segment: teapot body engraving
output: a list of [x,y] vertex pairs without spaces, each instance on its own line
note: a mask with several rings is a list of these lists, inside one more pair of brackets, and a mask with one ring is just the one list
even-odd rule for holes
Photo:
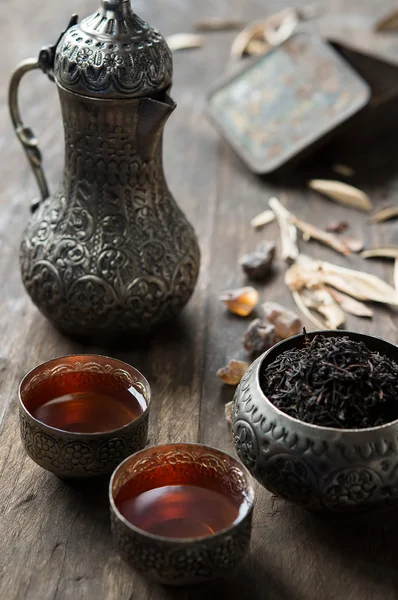
[[[20,260],[23,282],[36,307],[62,331],[75,335],[111,334],[146,331],[179,313],[190,298],[198,278],[200,255],[194,230],[176,203],[166,183],[162,160],[163,127],[176,106],[168,94],[168,87],[149,94],[148,81],[154,89],[158,77],[163,86],[171,80],[167,62],[169,54],[163,38],[134,16],[128,2],[111,2],[114,11],[122,10],[126,20],[119,56],[113,38],[95,45],[93,35],[86,40],[78,36],[78,28],[87,23],[102,23],[101,13],[66,31],[57,48],[53,48],[54,61],[52,73],[57,84],[62,110],[65,135],[65,161],[63,179],[57,191],[50,196],[41,167],[41,156],[32,132],[18,122],[19,112],[13,120],[16,130],[32,164],[42,192],[42,199],[37,205],[22,238]],[[134,24],[156,39],[157,51],[165,60],[156,73],[152,71],[141,78],[141,83],[120,88],[119,82],[128,80],[126,51],[133,52],[134,44],[126,44],[126,29]],[[109,1],[102,0],[106,16],[110,19]],[[88,80],[91,87],[84,95],[81,88]],[[112,69],[108,68],[108,55],[112,47]],[[90,43],[90,49],[78,47],[82,43]],[[139,96],[143,88],[148,96]],[[93,48],[101,55],[100,63]],[[136,64],[132,73],[137,77]]]

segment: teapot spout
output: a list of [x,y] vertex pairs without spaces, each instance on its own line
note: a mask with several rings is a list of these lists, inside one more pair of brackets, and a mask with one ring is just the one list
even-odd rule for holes
[[148,97],[140,99],[138,120],[137,129],[137,140],[140,150],[140,155],[143,160],[147,161],[153,158],[159,143],[161,142],[164,126],[168,118],[176,107],[176,104],[166,92],[161,97],[153,98]]

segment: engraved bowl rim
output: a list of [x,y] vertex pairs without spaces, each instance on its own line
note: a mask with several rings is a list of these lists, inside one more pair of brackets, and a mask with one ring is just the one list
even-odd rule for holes
[[[91,439],[107,438],[116,434],[123,434],[125,431],[130,433],[130,429],[133,424],[139,425],[149,412],[151,401],[151,387],[145,376],[137,369],[125,361],[105,355],[95,354],[84,354],[79,353],[75,354],[63,355],[43,362],[35,366],[25,374],[20,383],[18,389],[18,398],[19,406],[25,414],[42,429],[46,429],[56,434],[61,434],[66,435],[72,439],[80,440],[88,438]],[[146,408],[139,416],[122,427],[115,429],[99,432],[93,432],[89,433],[68,431],[54,427],[45,423],[34,417],[24,404],[21,393],[22,387],[26,382],[34,373],[51,364],[71,358],[92,359],[104,359],[112,361],[136,373],[146,388],[146,394],[145,398],[146,404]]]
[[[213,446],[199,443],[189,442],[173,442],[166,444],[157,444],[145,447],[145,448],[136,452],[125,459],[116,467],[110,479],[109,488],[109,496],[110,510],[119,521],[126,527],[142,537],[148,539],[159,541],[178,546],[185,546],[190,544],[203,543],[224,536],[229,533],[233,534],[237,527],[250,516],[253,511],[256,496],[254,480],[249,471],[242,462],[228,453]],[[213,534],[198,537],[188,538],[175,538],[154,534],[146,531],[134,525],[124,517],[118,509],[115,502],[113,492],[113,484],[119,470],[123,468],[126,463],[133,459],[143,455],[156,449],[160,450],[168,448],[178,450],[179,447],[192,448],[201,448],[208,451],[216,452],[227,458],[229,462],[239,469],[243,474],[247,483],[248,494],[249,492],[247,510],[231,525]]]
[[[286,350],[297,347],[297,343],[304,339],[306,335],[312,338],[318,335],[323,335],[329,337],[341,337],[345,336],[361,341],[366,344],[366,340],[371,340],[375,346],[380,345],[394,349],[398,354],[398,345],[378,336],[358,332],[350,330],[339,329],[337,330],[314,330],[310,332],[302,333],[290,337],[277,343],[258,358],[254,372],[255,384],[262,401],[270,408],[281,418],[308,431],[321,432],[328,437],[347,435],[358,435],[370,433],[381,433],[389,429],[398,428],[398,419],[378,426],[363,428],[342,428],[328,427],[307,423],[289,415],[278,408],[271,402],[264,392],[260,384],[259,377],[260,371],[266,362],[272,362],[275,358]],[[383,354],[382,349],[379,353]]]

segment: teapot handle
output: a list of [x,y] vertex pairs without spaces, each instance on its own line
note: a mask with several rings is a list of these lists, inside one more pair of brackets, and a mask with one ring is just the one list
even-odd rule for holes
[[[8,100],[11,117],[15,132],[24,149],[36,179],[39,188],[42,201],[49,197],[49,191],[46,178],[42,166],[42,156],[38,144],[38,140],[31,129],[23,124],[19,109],[18,96],[19,85],[23,76],[29,72],[38,69],[43,69],[40,60],[33,59],[29,59],[22,62],[17,68],[13,74],[10,83]],[[32,210],[36,209],[39,203],[35,202],[32,206]]]
[[46,178],[42,166],[42,157],[38,140],[31,129],[25,126],[22,120],[19,109],[18,96],[19,87],[21,80],[26,73],[38,69],[48,76],[50,80],[54,81],[54,76],[53,72],[55,53],[58,44],[66,31],[78,22],[78,18],[75,13],[70,20],[66,30],[61,34],[55,45],[46,47],[41,50],[38,59],[29,59],[24,61],[20,64],[12,75],[9,87],[8,103],[11,117],[15,132],[24,149],[36,179],[40,192],[41,197],[39,201],[34,201],[31,208],[33,213],[37,209],[41,201],[46,200],[49,196],[49,191]]

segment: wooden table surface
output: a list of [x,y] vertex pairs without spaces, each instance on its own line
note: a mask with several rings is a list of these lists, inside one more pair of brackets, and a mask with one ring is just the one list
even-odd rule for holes
[[[307,191],[302,184],[308,177],[331,176],[330,166],[335,162],[350,164],[358,172],[354,182],[369,193],[377,206],[398,201],[398,143],[365,144],[348,154],[342,145],[332,156],[321,155],[286,178],[266,181],[253,175],[221,141],[204,116],[206,90],[226,71],[232,33],[209,33],[204,49],[176,53],[173,95],[179,106],[165,130],[165,168],[172,191],[197,230],[202,251],[202,269],[196,292],[180,320],[145,340],[132,340],[127,350],[79,345],[58,334],[33,305],[21,285],[18,260],[20,234],[29,217],[29,203],[38,192],[21,149],[12,132],[6,107],[6,89],[12,68],[25,57],[36,56],[41,45],[56,40],[74,10],[84,17],[96,9],[96,0],[43,1],[3,0],[0,4],[1,105],[0,122],[0,282],[0,599],[5,600],[106,600],[146,600],[228,598],[311,600],[315,599],[390,600],[398,598],[398,512],[392,509],[348,521],[314,517],[258,488],[251,551],[241,569],[228,581],[219,581],[200,588],[169,590],[141,579],[119,558],[110,540],[106,490],[97,484],[68,485],[37,466],[26,456],[19,439],[17,404],[17,385],[24,374],[40,362],[63,354],[85,352],[112,353],[141,369],[154,388],[149,442],[198,441],[235,453],[224,417],[224,403],[230,399],[234,390],[223,388],[214,373],[232,357],[242,357],[241,336],[248,322],[227,315],[217,298],[220,290],[245,283],[237,258],[263,238],[279,239],[276,224],[254,234],[249,225],[250,218],[266,208],[269,196],[288,192],[288,206],[301,217],[323,226],[336,217],[349,221],[351,236],[365,239],[367,245],[398,242],[396,222],[371,227],[360,213],[344,208]],[[283,0],[134,0],[135,10],[165,34],[190,30],[195,19],[221,16],[255,20],[284,7]],[[375,35],[371,30],[376,18],[396,5],[396,0],[331,0],[320,3],[326,12],[319,21],[322,32],[398,61],[398,34]],[[53,189],[60,177],[63,155],[63,138],[58,101],[54,86],[41,73],[27,76],[22,93],[24,118],[40,135],[48,177]],[[347,318],[347,327],[397,340],[398,313],[378,306],[372,321]],[[376,261],[365,265],[359,257],[344,258],[314,242],[305,249],[313,255],[367,270],[392,281],[392,265]],[[276,277],[261,289],[262,297],[294,306],[283,281],[285,266],[279,261]]]

